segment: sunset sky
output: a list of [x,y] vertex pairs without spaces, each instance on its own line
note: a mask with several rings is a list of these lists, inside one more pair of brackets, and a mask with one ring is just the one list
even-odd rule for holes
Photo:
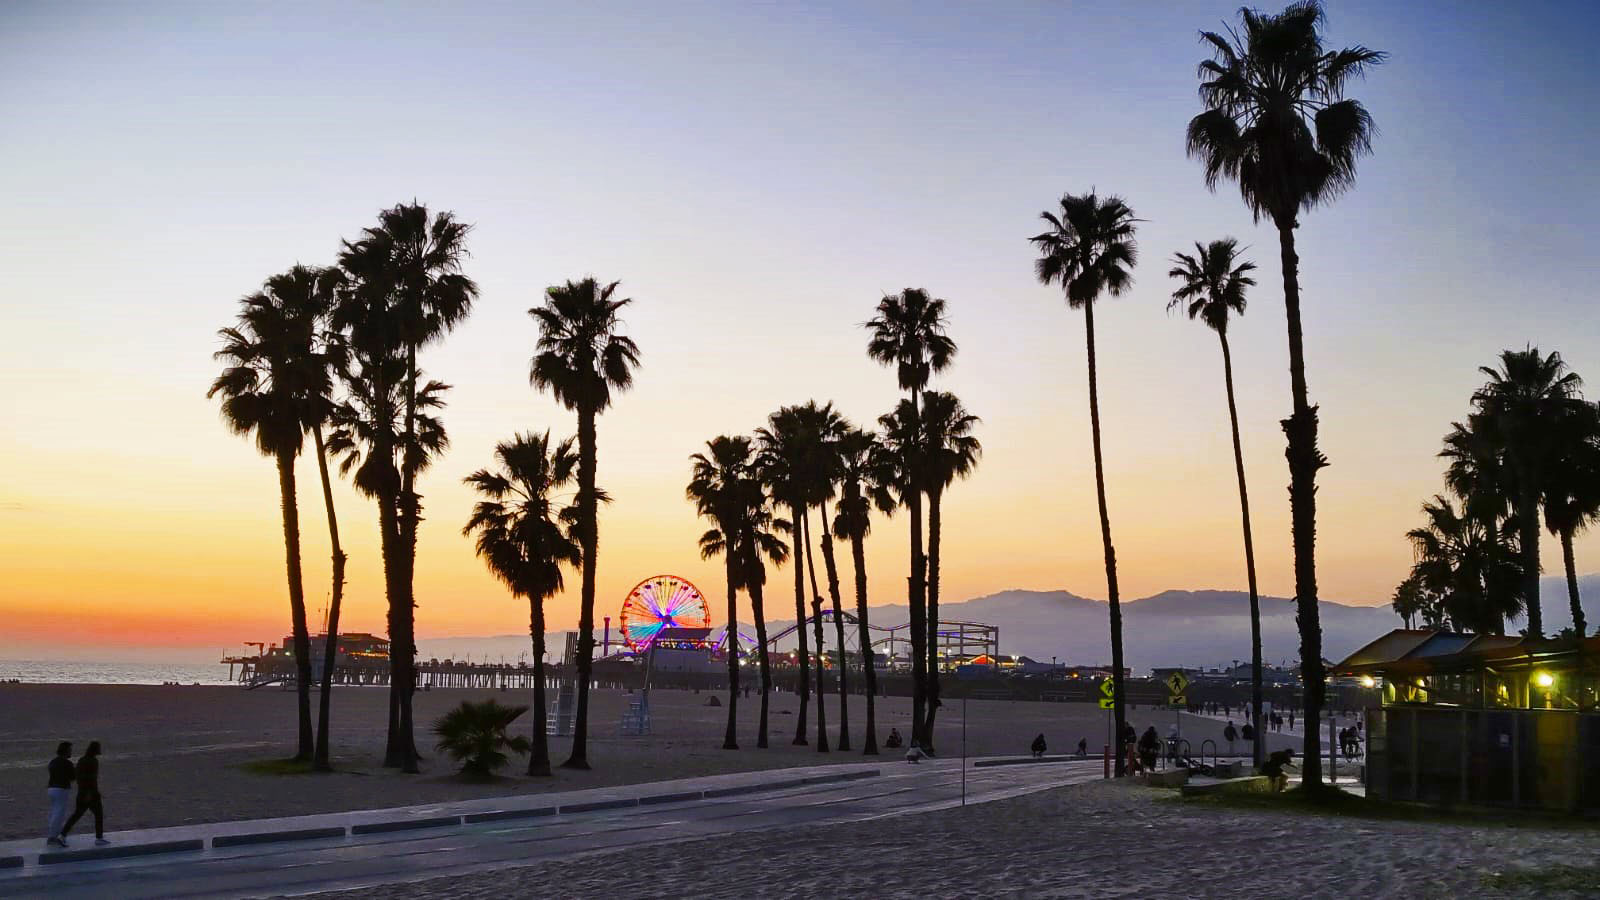
[[[526,313],[548,284],[593,273],[635,299],[625,324],[644,354],[636,385],[599,422],[599,481],[616,499],[602,514],[598,615],[614,614],[629,586],[651,573],[679,572],[720,598],[720,565],[699,561],[686,458],[716,434],[752,431],[777,406],[817,398],[868,424],[898,397],[893,372],[866,359],[864,322],[883,293],[920,286],[949,301],[957,365],[935,381],[982,417],[983,465],[947,499],[943,596],[951,601],[1019,586],[1105,597],[1090,456],[1082,318],[1033,277],[1029,238],[1064,191],[1118,192],[1143,220],[1135,288],[1097,312],[1106,477],[1125,599],[1173,588],[1244,588],[1237,503],[1217,341],[1203,326],[1166,313],[1171,253],[1234,234],[1261,268],[1248,313],[1231,330],[1263,592],[1293,593],[1281,419],[1290,403],[1276,234],[1253,222],[1231,186],[1209,194],[1182,141],[1196,101],[1197,30],[1222,25],[1231,3],[1087,4],[462,4],[458,5],[9,3],[0,8],[0,383],[0,655],[40,658],[72,648],[181,647],[203,656],[286,633],[283,548],[273,464],[223,428],[206,390],[219,365],[210,358],[239,298],[293,263],[324,264],[384,207],[414,198],[473,223],[468,270],[483,292],[474,314],[422,364],[453,387],[444,417],[454,445],[421,483],[427,509],[418,557],[419,636],[517,633],[528,611],[489,576],[459,532],[473,500],[460,478],[488,462],[493,443],[523,429],[573,433],[575,418],[526,383],[536,329]],[[1438,442],[1499,350],[1534,343],[1600,380],[1595,306],[1600,195],[1591,35],[1600,24],[1597,5],[1333,3],[1326,32],[1332,45],[1363,43],[1394,55],[1354,90],[1381,129],[1355,192],[1305,217],[1299,235],[1309,380],[1331,466],[1319,476],[1319,576],[1324,600],[1383,604],[1412,561],[1404,534],[1441,481]],[[384,611],[374,505],[342,485],[336,498],[350,561],[345,627],[382,632]],[[873,602],[905,602],[906,522],[876,521],[868,556]],[[327,594],[327,545],[313,463],[300,466],[307,598],[316,611]],[[552,628],[576,623],[576,577],[550,608]],[[1600,537],[1578,542],[1579,571],[1600,570]],[[1559,548],[1546,542],[1546,571],[1560,572]],[[771,575],[782,609],[787,570]]]

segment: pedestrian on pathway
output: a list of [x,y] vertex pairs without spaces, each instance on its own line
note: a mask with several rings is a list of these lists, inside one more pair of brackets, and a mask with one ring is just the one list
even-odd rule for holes
[[1230,719],[1227,723],[1223,733],[1224,739],[1228,742],[1229,755],[1233,754],[1234,750],[1233,745],[1238,736],[1238,732]]
[[64,847],[68,845],[61,834],[68,812],[71,786],[75,776],[75,768],[71,759],[72,747],[70,742],[59,742],[55,757],[48,764],[48,783],[47,794],[49,805],[49,814],[47,826],[47,844]]
[[1295,716],[1295,711],[1291,708],[1288,718],[1288,726],[1290,731],[1294,730]]
[[1047,750],[1047,744],[1044,735],[1040,732],[1033,741],[1030,748],[1034,758],[1042,758]]
[[1081,759],[1087,758],[1087,738],[1080,738],[1077,747],[1077,756]]
[[68,833],[86,812],[92,812],[94,817],[96,845],[103,846],[109,843],[104,837],[102,800],[98,782],[98,769],[101,746],[98,741],[91,741],[85,752],[76,765],[76,776],[78,784],[77,804],[74,813],[61,830],[60,837],[64,843]]

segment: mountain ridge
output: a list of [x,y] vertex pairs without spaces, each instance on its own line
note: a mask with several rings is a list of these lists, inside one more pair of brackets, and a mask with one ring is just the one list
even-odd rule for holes
[[[1156,666],[1219,667],[1250,658],[1250,627],[1247,592],[1215,589],[1170,589],[1123,603],[1125,664],[1138,674]],[[940,605],[941,619],[993,625],[999,629],[999,652],[1076,665],[1108,665],[1110,657],[1107,602],[1060,590],[1009,589]],[[1404,624],[1388,605],[1364,606],[1319,600],[1324,656],[1336,662],[1368,642]],[[1272,665],[1291,665],[1299,659],[1299,638],[1293,599],[1261,595],[1263,660]],[[492,659],[499,655],[513,661],[528,651],[527,635],[422,639],[417,642],[422,657]],[[1552,633],[1570,624],[1564,578],[1548,575],[1540,582],[1545,618]],[[908,620],[908,607],[902,603],[870,606],[872,625],[899,626]],[[1600,621],[1600,573],[1579,577],[1580,593],[1593,621]],[[564,646],[563,631],[546,635],[553,660]],[[792,626],[793,620],[769,620],[769,634]],[[779,645],[786,650],[795,647],[793,636]],[[740,632],[751,635],[754,629],[745,621]],[[852,598],[846,598],[846,612],[854,612]],[[619,642],[616,630],[612,631],[613,647]]]

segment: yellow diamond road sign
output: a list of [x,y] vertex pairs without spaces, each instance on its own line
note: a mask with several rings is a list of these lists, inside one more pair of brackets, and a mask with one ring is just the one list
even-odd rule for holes
[[1184,694],[1186,689],[1189,684],[1189,680],[1181,671],[1172,673],[1165,682],[1173,696],[1179,696]]
[[1103,709],[1113,709],[1115,705],[1114,700],[1108,697],[1099,699],[1099,707]]
[[1109,699],[1114,697],[1114,685],[1112,680],[1108,679],[1100,683],[1100,690],[1103,695]]

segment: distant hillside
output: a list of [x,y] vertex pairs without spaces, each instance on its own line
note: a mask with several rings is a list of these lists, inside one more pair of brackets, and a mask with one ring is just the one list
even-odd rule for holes
[[[1171,590],[1123,603],[1126,664],[1138,673],[1155,666],[1182,665],[1213,667],[1250,658],[1249,596],[1242,591]],[[940,604],[942,620],[969,621],[998,626],[1001,652],[1072,664],[1106,664],[1110,661],[1108,605],[1064,591],[1009,590],[960,602]],[[1320,602],[1324,656],[1337,661],[1374,638],[1403,624],[1388,606],[1363,607]],[[516,660],[529,649],[527,635],[418,640],[421,657]],[[1261,597],[1263,657],[1270,664],[1291,663],[1299,659],[1299,636],[1291,598]],[[1546,631],[1554,632],[1571,625],[1564,578],[1547,575],[1540,584]],[[1600,622],[1600,573],[1579,577],[1580,590],[1590,622]],[[873,624],[898,626],[908,619],[906,605],[872,606]],[[562,632],[546,636],[552,659],[559,658],[564,639]],[[773,634],[792,625],[792,619],[769,622]],[[780,646],[793,648],[793,635]],[[826,639],[832,647],[831,627]],[[741,630],[752,632],[747,622]]]
[[[1172,591],[1123,603],[1125,663],[1137,672],[1164,665],[1216,666],[1250,658],[1249,595],[1234,591]],[[1047,592],[1012,590],[957,603],[941,604],[941,618],[985,623],[999,626],[1001,652],[1075,664],[1110,663],[1108,604],[1062,591]],[[1388,608],[1355,607],[1327,602],[1320,603],[1325,656],[1337,659],[1402,623]],[[1299,638],[1291,599],[1264,596],[1261,600],[1264,659],[1271,663],[1298,660]],[[906,619],[906,606],[874,608],[874,621],[893,625]]]

